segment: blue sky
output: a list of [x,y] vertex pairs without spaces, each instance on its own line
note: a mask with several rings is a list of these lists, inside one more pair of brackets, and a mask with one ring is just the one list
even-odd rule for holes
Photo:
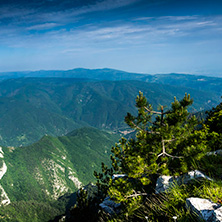
[[129,0],[57,0],[19,0],[1,0],[0,5],[0,72],[11,71],[62,69],[70,69],[79,67],[88,68],[111,68],[140,73],[172,73],[170,72],[216,75],[222,75],[222,0],[216,0]]

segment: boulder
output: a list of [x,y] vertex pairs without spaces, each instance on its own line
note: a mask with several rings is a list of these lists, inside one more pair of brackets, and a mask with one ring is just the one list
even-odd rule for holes
[[191,171],[177,178],[178,185],[179,184],[188,184],[191,180],[195,179],[196,180],[204,179],[213,181],[212,180],[211,178],[207,176],[203,173],[198,170],[193,170],[195,171]]
[[222,220],[222,205],[221,207],[213,211],[213,219],[214,217],[216,222],[221,222]]
[[208,156],[213,155],[218,155],[222,156],[222,149],[221,149],[219,150],[218,150],[210,152],[207,153]]
[[163,175],[161,176],[157,179],[155,192],[157,193],[164,192],[174,184],[176,184],[175,183],[179,185],[183,184],[187,184],[193,180],[198,180],[203,179],[212,180],[212,179],[204,174],[198,170],[193,170],[195,171],[191,171],[183,175],[175,177],[173,176],[169,176]]
[[220,204],[213,203],[212,201],[208,199],[204,199],[195,197],[191,197],[186,199],[186,207],[190,209],[191,211],[192,212],[196,214],[205,221],[210,222],[221,222],[222,220],[222,208]]
[[174,182],[175,182],[176,178],[171,176],[167,176],[163,175],[164,176],[161,176],[157,179],[155,192],[157,193],[157,194],[165,191],[170,187],[171,187]]
[[102,203],[98,205],[102,208],[102,210],[111,215],[116,214],[119,212],[119,209],[121,205],[121,203],[116,203],[109,198],[111,197],[106,197]]

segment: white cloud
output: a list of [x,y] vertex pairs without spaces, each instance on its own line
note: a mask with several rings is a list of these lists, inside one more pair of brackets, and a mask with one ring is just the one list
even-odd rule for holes
[[[67,30],[66,28],[58,23],[46,23],[38,24],[28,27],[27,30],[47,30],[43,33],[27,34],[21,34],[16,36],[16,32],[24,32],[24,29],[0,29],[0,36],[1,42],[12,47],[38,47],[43,48],[58,47],[65,48],[62,50],[67,50],[70,48],[76,48],[76,46],[88,47],[90,46],[94,48],[96,47],[100,48],[104,47],[108,49],[111,44],[113,48],[119,48],[130,46],[130,47],[134,46],[154,44],[173,44],[176,40],[180,40],[180,38],[188,37],[192,39],[196,38],[200,41],[204,40],[204,38],[210,40],[221,35],[221,26],[222,16],[212,17],[191,16],[185,17],[186,16],[178,17],[169,16],[167,17],[157,17],[150,20],[139,19],[138,21],[127,22],[119,21],[105,24],[103,23],[99,25],[93,24],[85,25],[81,26],[77,29],[75,28]],[[186,38],[182,40],[182,43],[186,42]],[[58,27],[56,31],[52,29]],[[211,35],[209,39],[209,34]]]
[[48,8],[48,10],[42,10],[42,8],[31,8],[25,5],[11,4],[7,6],[1,6],[0,4],[0,19],[8,19],[12,22],[23,24],[24,22],[27,24],[35,22],[40,23],[42,22],[49,23],[53,21],[67,21],[72,18],[78,16],[93,12],[104,11],[114,9],[125,6],[130,5],[137,2],[142,0],[104,0],[102,1],[95,1],[95,3],[94,4],[84,5],[84,1],[82,5],[83,6],[72,8],[62,9],[54,7],[55,8]]
[[44,24],[39,24],[31,26],[26,28],[28,30],[43,30],[55,28],[55,27],[60,26],[60,24],[54,23],[42,23]]
[[10,5],[12,6],[8,6],[0,7],[0,19],[11,19],[16,20],[18,18],[24,18],[28,15],[32,15],[33,11],[34,12],[36,11],[33,9],[27,9],[22,7],[18,7],[14,5]]
[[96,3],[97,4],[93,5],[91,9],[96,10],[108,10],[121,7],[133,4],[134,3],[141,1],[139,0],[104,0],[104,1]]

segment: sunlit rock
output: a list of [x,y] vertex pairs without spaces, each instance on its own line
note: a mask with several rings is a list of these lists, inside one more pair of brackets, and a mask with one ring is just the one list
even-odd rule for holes
[[190,212],[196,213],[199,217],[205,221],[210,222],[218,222],[222,221],[222,208],[220,204],[213,203],[212,201],[208,199],[204,199],[195,197],[191,197],[186,199],[186,206],[192,211]]
[[200,179],[212,180],[211,178],[207,176],[203,173],[198,170],[193,170],[195,171],[191,171],[181,176],[177,176],[177,177],[163,175],[158,178],[156,184],[156,193],[165,192],[168,188],[172,187],[173,184],[177,184],[179,185],[183,184],[187,184],[193,180],[202,180]]

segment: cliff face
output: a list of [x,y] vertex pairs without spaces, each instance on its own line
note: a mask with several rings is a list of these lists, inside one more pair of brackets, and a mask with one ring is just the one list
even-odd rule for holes
[[[0,159],[2,166],[0,169],[0,183],[3,176],[4,176],[7,171],[7,166],[4,160],[4,153],[2,149],[2,147],[0,147]],[[0,205],[6,205],[10,204],[11,201],[10,200],[7,194],[2,186],[0,184],[0,193],[1,191],[0,198]]]

